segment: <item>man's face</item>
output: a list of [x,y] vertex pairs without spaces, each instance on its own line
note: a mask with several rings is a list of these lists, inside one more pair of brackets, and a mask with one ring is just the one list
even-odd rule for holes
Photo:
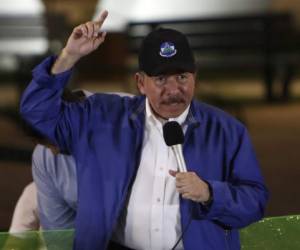
[[139,90],[142,94],[146,95],[148,99],[152,109],[156,115],[160,117],[165,119],[177,117],[182,114],[191,102],[194,95],[195,83],[195,74],[187,72],[181,73],[156,76],[151,77],[142,72],[136,74],[136,79],[138,86]]

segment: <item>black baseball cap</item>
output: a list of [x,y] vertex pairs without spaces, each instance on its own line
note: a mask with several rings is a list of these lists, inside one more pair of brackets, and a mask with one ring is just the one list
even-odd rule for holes
[[144,39],[141,46],[139,54],[139,70],[144,71],[147,75],[151,76],[155,76],[163,74],[181,72],[189,72],[194,73],[196,70],[196,66],[194,56],[187,39],[185,35],[178,31],[173,29],[159,28],[149,33]]

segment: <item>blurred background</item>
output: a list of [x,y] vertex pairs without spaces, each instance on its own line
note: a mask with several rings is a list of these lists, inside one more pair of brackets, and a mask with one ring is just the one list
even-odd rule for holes
[[196,55],[198,70],[198,78],[196,98],[217,106],[229,112],[246,124],[250,132],[271,196],[266,216],[300,214],[300,92],[300,0],[184,0],[99,0],[0,0],[0,231],[6,231],[9,226],[15,204],[23,189],[32,180],[31,171],[31,154],[34,144],[23,133],[18,112],[19,99],[22,92],[31,79],[31,72],[35,65],[48,55],[58,54],[74,27],[95,17],[103,9],[107,9],[110,13],[104,28],[108,33],[105,43],[96,52],[81,60],[76,67],[70,83],[71,88],[82,88],[93,92],[118,91],[137,93],[132,73],[137,69],[137,51],[142,37],[154,28],[161,26],[175,28],[186,34]]

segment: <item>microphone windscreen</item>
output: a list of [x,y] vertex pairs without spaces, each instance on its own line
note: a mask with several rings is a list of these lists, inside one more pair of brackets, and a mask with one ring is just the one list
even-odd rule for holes
[[179,144],[183,144],[184,140],[184,135],[181,127],[178,122],[174,121],[172,121],[164,124],[163,129],[163,134],[165,142],[168,146],[171,146]]

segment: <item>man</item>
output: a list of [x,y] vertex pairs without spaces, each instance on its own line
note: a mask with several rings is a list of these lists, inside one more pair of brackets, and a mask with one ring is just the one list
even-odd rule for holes
[[[53,145],[44,137],[30,128],[28,128],[27,133],[33,138],[35,142],[39,143],[35,148],[32,155],[32,171],[34,182],[35,195],[37,195],[38,214],[42,230],[73,229],[75,225],[75,219],[77,207],[77,183],[75,162],[72,156],[66,152],[60,152],[59,148]],[[92,93],[85,91],[64,91],[62,99],[67,102],[79,102],[92,95]],[[128,94],[122,93],[116,93],[121,96]]]
[[53,147],[56,152],[43,145],[37,145],[34,150],[32,157],[32,171],[34,182],[36,189],[38,213],[41,228],[44,230],[73,229],[75,220],[77,205],[77,190],[76,171],[74,159],[71,155],[57,153],[59,151]]
[[[21,102],[21,113],[26,120],[50,139],[63,150],[68,150],[75,157],[78,185],[78,201],[74,249],[107,249],[110,239],[124,249],[184,249],[188,250],[211,249],[240,249],[238,229],[262,218],[268,195],[245,127],[233,118],[219,110],[208,105],[193,100],[195,84],[195,62],[189,45],[184,35],[176,31],[168,29],[155,30],[144,39],[139,56],[139,71],[135,76],[141,95],[134,98],[103,94],[96,94],[81,103],[64,104],[60,98],[63,87],[67,84],[73,67],[79,59],[97,49],[104,41],[106,33],[98,32],[108,14],[105,10],[94,22],[88,22],[75,28],[60,56],[48,58],[34,70],[33,79],[23,95]],[[165,122],[173,119],[181,125],[185,135],[183,150],[188,172],[177,172],[176,158],[171,150],[165,145],[162,134],[162,127]]]
[[[54,145],[50,143],[48,139],[30,126],[26,122],[22,122],[22,127],[26,135],[36,144],[32,156],[32,173],[34,182],[32,182],[25,187],[23,192],[18,201],[13,216],[9,232],[21,232],[31,230],[39,230],[41,226],[43,230],[66,229],[74,228],[74,223],[76,214],[77,198],[77,186],[75,162],[72,156],[67,152],[61,153],[59,149]],[[83,101],[86,97],[91,96],[90,92],[83,90],[70,91],[69,89],[64,89],[62,98],[66,103]]]
[[[23,128],[26,134],[37,144],[32,155],[32,173],[34,182],[32,182],[25,187],[23,192],[18,201],[13,216],[9,232],[21,232],[31,230],[39,230],[40,228],[44,230],[73,229],[75,220],[77,204],[77,183],[75,163],[73,157],[66,152],[61,153],[58,147],[52,144],[42,135],[33,129],[25,123],[23,123]],[[80,90],[72,91],[65,89],[61,98],[67,102],[80,102],[93,94],[85,90]],[[133,96],[127,93],[113,92],[121,96]]]
[[[32,190],[35,189],[35,194],[37,197],[37,208],[40,225],[43,230],[72,229],[74,227],[77,205],[77,183],[75,161],[68,151],[61,151],[58,147],[54,145],[44,136],[27,124],[23,122],[23,128],[26,134],[37,144],[32,155],[32,173],[34,182]],[[66,104],[71,103],[76,103],[84,101],[87,97],[93,94],[84,90],[71,91],[65,87],[62,94],[62,99]]]

